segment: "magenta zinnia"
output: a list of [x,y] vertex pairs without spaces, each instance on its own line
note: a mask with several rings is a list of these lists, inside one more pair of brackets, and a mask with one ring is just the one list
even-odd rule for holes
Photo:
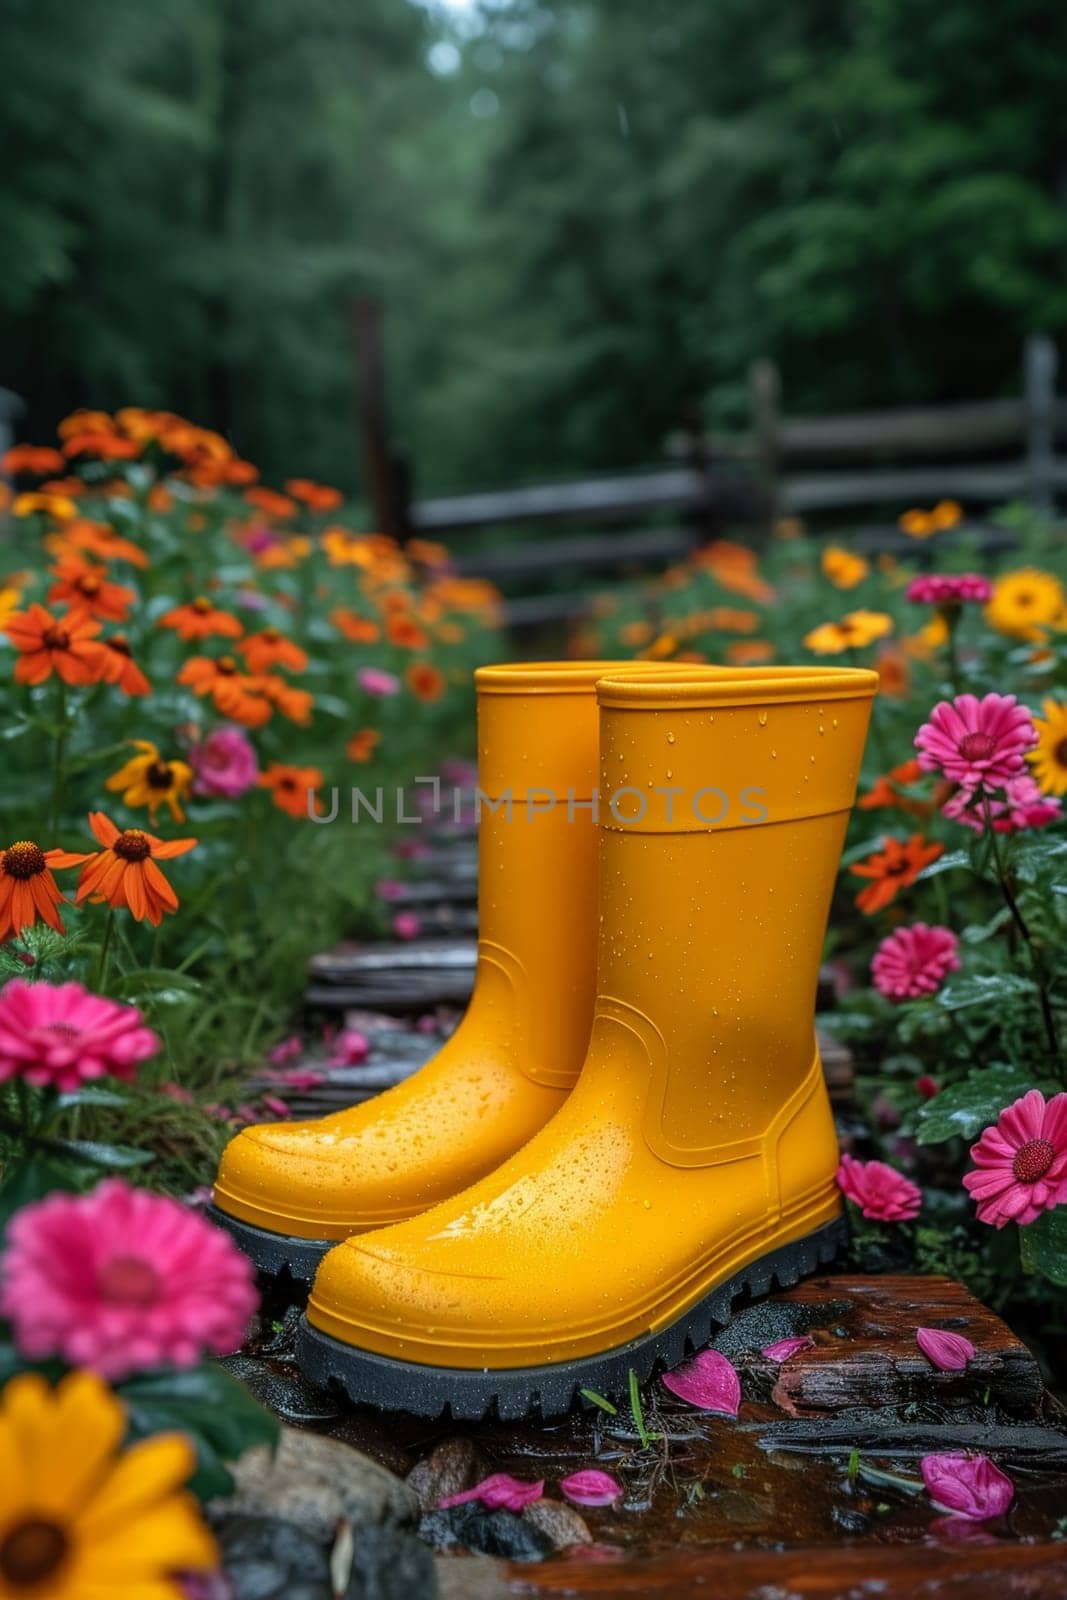
[[1011,695],[988,694],[981,701],[970,693],[937,704],[915,737],[919,764],[925,771],[937,771],[966,788],[1002,784],[1025,770],[1025,754],[1038,740],[1030,712]]
[[1032,1089],[999,1114],[996,1124],[986,1129],[969,1153],[977,1169],[964,1174],[963,1183],[976,1203],[978,1220],[1000,1229],[1013,1220],[1023,1226],[1032,1222],[1045,1211],[1067,1202],[1067,1093],[1058,1093],[1047,1102],[1040,1090]]
[[846,1153],[842,1155],[836,1177],[839,1188],[860,1210],[865,1218],[883,1221],[902,1221],[914,1219],[921,1207],[922,1195],[918,1187],[895,1169],[877,1160],[863,1162]]
[[113,1381],[152,1367],[192,1367],[206,1353],[222,1356],[238,1348],[257,1302],[251,1265],[223,1232],[174,1200],[133,1189],[120,1179],[109,1179],[89,1195],[54,1194],[19,1211],[9,1226],[0,1282],[0,1313],[10,1321],[19,1353],[31,1362],[58,1356],[71,1365],[88,1368]]
[[871,965],[873,984],[885,997],[898,1001],[916,999],[935,992],[949,973],[959,969],[959,939],[949,928],[917,923],[911,926],[899,928],[879,945]]
[[83,1083],[106,1075],[129,1082],[134,1077],[138,1064],[156,1054],[161,1044],[158,1036],[144,1025],[140,1010],[90,993],[75,981],[58,985],[14,979],[0,992],[0,1082],[19,1077],[35,1087],[50,1087],[69,1093]]
[[910,582],[906,592],[906,598],[913,603],[926,603],[941,607],[956,606],[967,602],[986,603],[992,596],[992,585],[986,577],[972,573],[959,574],[926,574],[918,576]]

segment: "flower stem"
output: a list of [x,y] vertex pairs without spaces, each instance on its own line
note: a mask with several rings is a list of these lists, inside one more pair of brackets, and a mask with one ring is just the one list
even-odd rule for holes
[[108,958],[115,921],[115,912],[113,907],[109,907],[105,923],[104,932],[99,954],[94,989],[97,993],[102,993],[108,968]]
[[66,686],[62,679],[57,678],[58,689],[57,708],[58,730],[55,738],[53,752],[53,779],[50,838],[54,842],[60,819],[65,768],[65,755],[68,730]]
[[1027,948],[1034,977],[1038,990],[1040,1007],[1051,1058],[1058,1071],[1063,1075],[1063,1064],[1049,990],[1048,979],[1042,954],[1035,942],[1016,898],[993,823],[988,794],[985,798],[986,825],[991,845],[992,859],[1001,890],[1016,927]]

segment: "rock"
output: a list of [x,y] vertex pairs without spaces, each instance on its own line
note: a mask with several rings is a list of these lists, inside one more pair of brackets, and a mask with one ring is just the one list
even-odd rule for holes
[[478,1555],[438,1557],[436,1562],[439,1596],[439,1600],[514,1600],[514,1589],[501,1578],[499,1564],[490,1557]]
[[393,1527],[366,1527],[355,1534],[352,1555],[352,1567],[343,1600],[436,1600],[438,1589],[434,1557],[427,1545],[414,1535]]
[[233,1600],[334,1600],[327,1548],[322,1542],[294,1524],[264,1516],[234,1515],[223,1513],[213,1519]]
[[518,1561],[537,1561],[554,1552],[552,1540],[531,1522],[507,1510],[488,1511],[478,1503],[467,1504],[431,1512],[423,1517],[419,1525],[419,1536],[440,1551],[460,1547],[467,1550]]
[[222,1571],[205,1573],[181,1573],[177,1575],[178,1586],[185,1600],[234,1600],[234,1592],[228,1579]]
[[245,1384],[264,1406],[285,1421],[296,1423],[319,1422],[335,1418],[341,1410],[340,1401],[296,1374],[279,1374],[263,1361],[248,1355],[236,1355],[224,1358],[221,1364],[235,1377]]
[[413,1524],[420,1512],[416,1496],[402,1481],[367,1457],[335,1439],[283,1427],[277,1450],[272,1457],[269,1446],[257,1446],[245,1453],[233,1470],[235,1493],[224,1505],[232,1512],[287,1519],[320,1540],[332,1541],[339,1520],[345,1518],[355,1530],[385,1523]]
[[423,1512],[436,1511],[442,1498],[470,1489],[483,1480],[489,1473],[488,1463],[471,1439],[456,1437],[445,1441],[434,1450],[430,1457],[415,1466],[406,1478],[407,1485],[416,1495]]
[[593,1536],[583,1517],[571,1506],[562,1502],[546,1498],[531,1504],[523,1509],[523,1519],[532,1524],[550,1539],[555,1550],[564,1550],[579,1544],[592,1544]]

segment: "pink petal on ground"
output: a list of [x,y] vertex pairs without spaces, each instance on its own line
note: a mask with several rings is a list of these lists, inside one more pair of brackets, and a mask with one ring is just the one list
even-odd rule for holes
[[507,1474],[499,1473],[490,1476],[470,1490],[443,1497],[439,1502],[440,1510],[479,1500],[488,1510],[505,1509],[520,1513],[525,1506],[540,1500],[543,1496],[544,1484],[542,1479],[534,1483],[523,1482]]
[[595,1469],[586,1469],[575,1473],[562,1480],[559,1487],[566,1499],[576,1505],[587,1507],[599,1507],[612,1504],[622,1496],[622,1487],[617,1480],[605,1472]]
[[934,1504],[943,1511],[973,1521],[982,1521],[1002,1515],[1011,1504],[1015,1494],[1013,1481],[986,1456],[957,1453],[940,1453],[923,1457],[920,1464],[924,1482]]
[[778,1363],[783,1363],[802,1350],[815,1347],[815,1341],[808,1335],[802,1335],[783,1339],[763,1348],[759,1353],[765,1358]]
[[916,1330],[916,1341],[921,1351],[936,1368],[945,1371],[962,1371],[975,1354],[975,1346],[964,1336],[946,1330],[921,1327]]
[[667,1389],[688,1403],[702,1410],[733,1416],[737,1416],[741,1396],[739,1376],[731,1363],[720,1352],[705,1350],[696,1355],[693,1359],[673,1371],[664,1374],[661,1381]]

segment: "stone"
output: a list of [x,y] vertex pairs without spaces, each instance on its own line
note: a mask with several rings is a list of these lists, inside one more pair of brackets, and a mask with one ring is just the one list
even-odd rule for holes
[[514,1589],[501,1577],[498,1563],[490,1557],[477,1555],[438,1556],[436,1563],[438,1586],[438,1600],[514,1600]]
[[593,1536],[583,1517],[571,1506],[563,1502],[545,1498],[526,1507],[523,1512],[523,1518],[537,1528],[550,1539],[555,1550],[560,1551],[581,1544],[592,1544]]
[[471,1439],[456,1437],[446,1440],[437,1447],[427,1459],[416,1464],[405,1480],[408,1486],[416,1495],[423,1512],[431,1512],[438,1508],[441,1499],[471,1489],[489,1474],[489,1464]]
[[251,1516],[224,1512],[212,1518],[233,1600],[334,1600],[327,1548],[320,1540],[294,1524],[267,1516]]
[[331,1420],[339,1414],[342,1406],[337,1398],[295,1374],[282,1374],[274,1371],[267,1363],[252,1356],[241,1354],[224,1358],[221,1364],[235,1377],[245,1384],[262,1405],[286,1422],[306,1424]]
[[403,1482],[373,1460],[341,1442],[328,1437],[283,1427],[275,1454],[265,1445],[248,1450],[233,1469],[235,1492],[224,1504],[231,1512],[274,1517],[290,1521],[317,1538],[332,1542],[338,1523],[345,1518],[355,1530],[386,1523],[413,1525],[420,1511],[417,1497]]
[[364,1528],[355,1533],[352,1549],[352,1561],[347,1587],[343,1590],[344,1600],[437,1600],[438,1586],[433,1553],[421,1539],[394,1526]]
[[489,1511],[476,1502],[426,1513],[419,1524],[418,1535],[437,1550],[459,1548],[516,1561],[538,1561],[555,1552],[553,1543],[549,1536],[523,1517],[506,1510]]

